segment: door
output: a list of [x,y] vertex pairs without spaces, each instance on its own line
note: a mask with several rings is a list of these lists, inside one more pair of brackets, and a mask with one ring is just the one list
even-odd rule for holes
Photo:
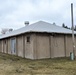
[[13,38],[11,40],[11,54],[16,55],[16,40],[17,39]]

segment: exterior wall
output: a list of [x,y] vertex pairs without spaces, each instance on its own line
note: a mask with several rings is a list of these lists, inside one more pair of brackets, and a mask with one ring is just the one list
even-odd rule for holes
[[2,52],[2,40],[0,40],[0,52]]
[[[37,36],[35,36],[36,38],[35,39],[36,41],[34,42],[36,46],[35,47],[36,50],[35,50],[35,57],[36,57],[36,59],[42,59],[43,58],[65,57],[65,48],[64,47],[66,46],[64,45],[65,43],[64,43],[64,35],[59,35],[58,34],[54,36],[50,35],[48,36],[48,35],[43,35],[43,34],[42,35],[39,35],[39,34]],[[35,42],[36,42],[36,43]]]
[[54,45],[54,57],[65,57],[65,53],[64,42],[64,35],[60,35],[58,34],[53,37],[54,39],[54,43],[53,41]]
[[18,36],[17,39],[17,44],[18,56],[24,57],[23,54],[23,36]]
[[37,59],[37,37],[35,33],[33,36],[33,58],[36,59]]
[[[3,53],[7,53],[10,54],[15,55],[15,54],[12,54],[11,49],[12,45],[11,47],[11,40],[12,38],[16,38],[16,51],[16,55],[23,57],[31,59],[34,59],[34,52],[33,54],[34,50],[33,52],[34,42],[33,44],[34,39],[34,35],[32,34],[33,35],[29,34],[30,35],[26,34],[28,35],[22,35],[14,37],[12,37],[7,39],[3,39],[0,41],[1,45],[0,43],[1,52]],[[30,36],[30,42],[27,42],[27,36]],[[5,41],[6,41],[6,42],[5,43]]]
[[76,55],[76,34],[75,36],[75,57]]
[[7,53],[7,39],[3,40],[3,41],[4,53]]
[[[29,35],[31,34],[27,35],[25,35],[25,52],[24,50],[25,54],[25,58],[27,58],[34,59],[33,54],[33,42],[34,38],[33,40],[33,35]],[[30,42],[27,42],[27,37],[29,36],[30,38]]]
[[50,37],[50,48],[51,56],[50,54],[51,58],[54,58],[54,38],[51,34]]
[[11,54],[11,46],[10,37],[8,40],[8,54]]
[[37,45],[36,43],[37,47],[36,45],[37,49],[36,47],[37,51],[37,59],[48,58],[50,58],[50,51],[49,40],[49,36],[45,35],[39,35],[35,36],[37,37]]
[[[16,37],[16,55],[27,58],[32,59],[39,59],[48,58],[61,57],[65,57],[66,55],[66,57],[70,56],[70,52],[73,52],[72,41],[72,36],[70,35],[57,34],[54,36],[50,34],[51,35],[47,34],[38,34],[40,33],[36,34],[37,33],[31,34],[32,33],[28,34],[27,34],[14,37],[15,39]],[[1,40],[0,41],[0,52],[9,53],[7,54],[12,54],[11,51],[11,40],[13,37],[10,38]],[[27,42],[27,38],[29,35],[30,39],[30,42]],[[75,37],[75,46],[76,44],[76,35]],[[5,42],[6,39],[6,44]],[[74,49],[76,50],[76,48]],[[76,53],[76,51],[74,52]]]
[[66,57],[70,56],[70,52],[73,52],[73,48],[72,37],[71,35],[66,35],[66,42],[65,40],[66,48]]
[[2,39],[2,52],[4,52],[4,48],[3,41]]

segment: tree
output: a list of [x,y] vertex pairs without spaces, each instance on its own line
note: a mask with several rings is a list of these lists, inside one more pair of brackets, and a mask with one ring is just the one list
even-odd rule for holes
[[5,34],[12,31],[14,30],[10,28],[11,29],[3,28],[1,31],[2,34]]
[[62,26],[64,28],[71,29],[71,28],[67,26],[63,23]]
[[9,30],[5,28],[1,30],[1,33],[4,34]]
[[63,22],[62,27],[66,28],[65,27],[65,24]]

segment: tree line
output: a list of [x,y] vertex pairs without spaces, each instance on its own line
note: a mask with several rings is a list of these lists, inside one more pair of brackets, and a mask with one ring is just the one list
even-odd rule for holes
[[[69,27],[63,23],[62,26],[64,28],[72,30],[72,27]],[[75,24],[74,29],[76,32],[76,26]]]

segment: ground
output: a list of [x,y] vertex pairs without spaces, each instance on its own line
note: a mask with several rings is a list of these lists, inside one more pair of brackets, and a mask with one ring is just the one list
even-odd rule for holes
[[76,60],[72,61],[71,62],[70,58],[58,58],[50,59],[36,60],[32,60],[26,59],[19,57],[6,54],[4,54],[0,53],[0,75],[76,75]]

